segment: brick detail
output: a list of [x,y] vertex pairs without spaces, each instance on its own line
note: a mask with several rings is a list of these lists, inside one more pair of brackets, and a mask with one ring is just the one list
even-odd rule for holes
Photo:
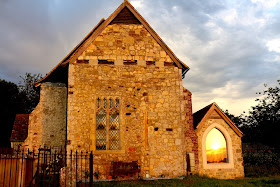
[[192,98],[191,100],[192,93],[186,89],[184,89],[183,94],[183,99],[185,102],[186,103],[185,108],[185,115],[186,123],[189,125],[186,127],[185,134],[186,138],[188,138],[191,140],[192,144],[191,152],[193,152],[195,156],[195,164],[196,172],[198,169],[199,160],[198,153],[198,138],[194,130],[193,123],[192,106]]

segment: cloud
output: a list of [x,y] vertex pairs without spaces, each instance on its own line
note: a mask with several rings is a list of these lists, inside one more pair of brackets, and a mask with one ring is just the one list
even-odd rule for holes
[[138,9],[136,8],[141,8],[143,5],[143,0],[133,0],[135,1],[131,1],[131,3],[134,7],[134,8]]
[[267,42],[266,45],[268,47],[269,51],[273,51],[279,53],[280,53],[280,38],[276,38],[278,39],[273,39]]
[[[183,81],[184,86],[193,93],[193,102],[194,108],[203,107],[213,101],[220,101],[218,103],[237,114],[242,112],[244,108],[249,108],[254,102],[255,92],[263,90],[263,84],[276,85],[276,80],[280,78],[280,53],[279,38],[280,22],[279,1],[273,0],[259,0],[243,1],[221,0],[212,1],[206,0],[178,0],[174,1],[166,0],[132,0],[131,2],[137,10],[147,21],[178,57],[189,66],[190,70]],[[26,72],[46,74],[56,65],[85,37],[101,18],[106,18],[121,4],[123,0],[111,1],[83,0],[79,1],[73,0],[64,1],[58,0],[39,1],[35,0],[24,1],[16,0],[0,0],[0,78],[16,82],[20,81],[18,77]],[[238,112],[238,106],[243,109]]]
[[[42,1],[33,0],[27,1],[11,0],[7,1],[3,0],[0,3],[0,63],[0,78],[15,82],[17,83],[20,80],[19,76],[25,74],[25,72],[38,73],[46,74],[62,60],[91,30],[103,16],[108,16],[115,10],[109,6],[109,2],[101,4],[97,1],[79,1],[70,0],[65,3],[65,1],[56,0]],[[117,2],[111,3],[115,7],[119,6]]]
[[[264,5],[258,2],[236,1],[211,2],[207,1],[171,1],[167,2],[163,1],[154,1],[149,3],[142,9],[148,9],[149,6],[154,6],[158,3],[160,11],[148,11],[148,17],[153,17],[152,25],[159,34],[180,59],[188,61],[187,65],[191,68],[184,81],[184,86],[190,90],[193,94],[194,100],[194,106],[202,104],[201,97],[209,101],[202,103],[207,104],[214,99],[219,100],[223,100],[222,103],[230,103],[233,98],[240,103],[237,104],[250,108],[251,104],[254,103],[255,92],[263,90],[263,83],[275,85],[280,73],[279,59],[267,45],[272,44],[267,42],[271,38],[269,27],[272,28],[279,24],[276,18],[280,15],[270,13],[278,3],[272,3]],[[274,52],[276,49],[277,41],[273,41]],[[159,19],[168,20],[168,25]],[[238,113],[236,109],[233,111]],[[249,102],[244,103],[245,100]]]

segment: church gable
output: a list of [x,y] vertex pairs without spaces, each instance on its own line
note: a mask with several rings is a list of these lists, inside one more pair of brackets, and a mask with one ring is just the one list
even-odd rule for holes
[[155,62],[158,61],[162,62],[162,64],[174,66],[176,65],[165,51],[155,40],[151,35],[144,27],[143,25],[137,24],[133,24],[129,25],[125,24],[115,24],[111,25],[108,25],[101,33],[87,48],[79,57],[78,60],[87,60],[94,59],[103,60],[114,61],[118,59],[134,61],[142,60],[147,61],[151,61]]
[[213,110],[209,116],[209,119],[223,119],[220,115],[215,109],[214,112]]
[[242,137],[243,135],[243,134],[240,130],[230,119],[219,107],[216,103],[213,103],[209,105],[200,110],[193,114],[194,122],[194,128],[197,129],[202,128],[203,124],[207,121],[209,120],[213,120],[217,119],[224,120],[227,125],[239,136]]
[[116,16],[110,24],[110,25],[115,24],[141,24],[140,22],[134,15],[127,7],[126,7],[122,9],[120,13]]
[[83,63],[89,63],[89,60],[94,60],[111,61],[111,65],[115,60],[134,61],[134,65],[139,60],[147,61],[140,64],[146,63],[148,65],[159,63],[159,66],[174,66],[181,69],[182,79],[190,68],[179,60],[175,55],[145,20],[134,8],[128,1],[124,1],[106,20],[102,19],[97,25],[58,65],[40,81],[36,82],[35,86],[39,86],[44,82],[49,81],[53,82],[54,80],[49,77],[57,77],[52,74],[57,74],[57,69],[64,69],[68,65],[76,62]]

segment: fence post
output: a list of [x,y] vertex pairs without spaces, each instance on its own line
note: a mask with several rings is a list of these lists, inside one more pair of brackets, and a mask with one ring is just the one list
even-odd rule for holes
[[90,187],[93,187],[93,155],[91,150],[90,157],[90,166],[89,164],[90,170]]
[[35,184],[39,184],[40,181],[39,178],[40,171],[39,173],[40,167],[40,160],[41,150],[39,147],[38,158],[37,165],[37,169],[35,175],[36,175]]

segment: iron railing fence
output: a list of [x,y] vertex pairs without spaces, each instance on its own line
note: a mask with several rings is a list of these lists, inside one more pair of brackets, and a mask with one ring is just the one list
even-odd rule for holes
[[72,151],[68,154],[62,149],[61,150],[43,147],[36,151],[14,152],[11,154],[2,154],[0,158],[0,186],[6,187],[10,187],[17,186],[19,187],[38,186],[93,186],[93,179],[94,175],[96,175],[93,171],[93,156],[92,152]]

